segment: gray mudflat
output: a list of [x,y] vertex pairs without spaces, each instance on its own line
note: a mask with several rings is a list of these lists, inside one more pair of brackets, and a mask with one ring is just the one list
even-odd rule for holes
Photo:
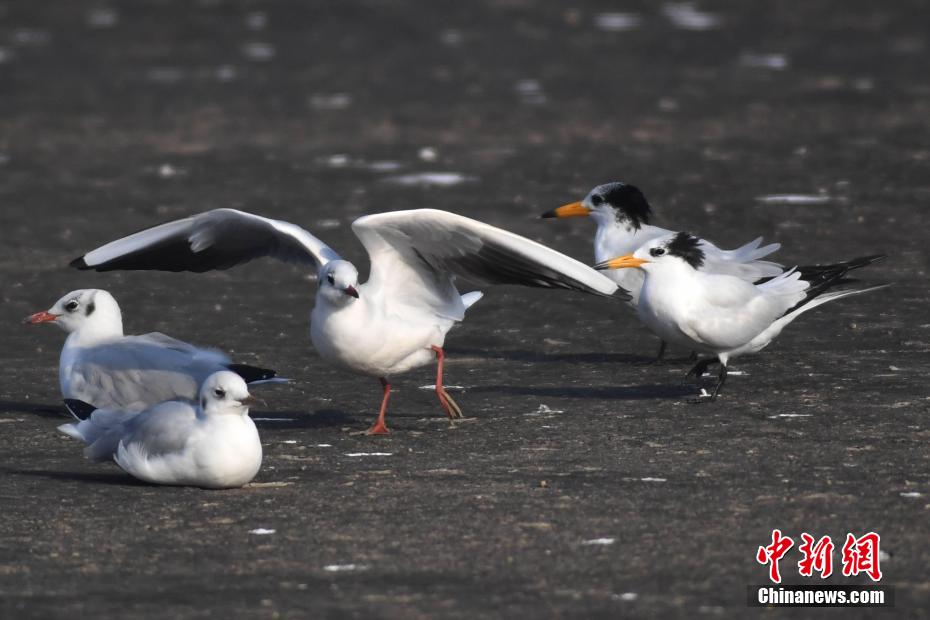
[[[676,26],[659,4],[496,2],[203,2],[1,2],[0,10],[0,264],[3,379],[0,383],[0,606],[1,617],[387,617],[789,617],[789,610],[748,609],[745,587],[767,578],[754,556],[777,526],[790,536],[880,532],[886,584],[896,586],[898,612],[922,617],[930,606],[928,366],[927,215],[930,152],[927,6],[925,2],[704,3]],[[364,254],[348,227],[354,216],[425,205],[477,217],[590,261],[591,222],[536,220],[537,214],[583,196],[592,185],[617,178],[642,186],[664,225],[696,231],[730,248],[759,235],[781,243],[784,263],[824,262],[883,251],[891,258],[861,274],[892,289],[823,306],[795,323],[766,352],[737,360],[725,394],[716,404],[690,405],[695,387],[679,385],[685,363],[647,366],[658,344],[621,304],[576,294],[512,288],[491,289],[448,340],[447,383],[471,420],[450,428],[431,392],[432,368],[396,378],[388,438],[354,435],[372,422],[381,394],[376,381],[328,368],[313,353],[306,329],[315,286],[300,269],[265,261],[216,274],[78,273],[67,261],[105,241],[161,221],[218,206],[236,207],[300,223],[364,266]],[[62,333],[18,324],[70,289],[107,287],[122,304],[127,331],[155,331],[229,350],[241,362],[275,367],[295,383],[256,391],[266,402],[255,411],[267,456],[254,486],[225,492],[142,486],[114,467],[86,462],[77,444],[54,430],[64,420],[56,372]],[[458,173],[465,181],[445,186],[406,185],[396,177],[425,172]],[[785,194],[821,197],[810,202],[768,203],[759,197]],[[788,582],[799,582],[794,549],[781,565]]]

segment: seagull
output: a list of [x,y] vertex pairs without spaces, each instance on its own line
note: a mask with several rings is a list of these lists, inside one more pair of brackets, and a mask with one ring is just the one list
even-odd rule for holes
[[178,399],[196,400],[201,383],[214,372],[227,369],[237,372],[249,383],[277,380],[275,371],[242,364],[233,364],[226,355],[217,350],[200,348],[157,332],[134,336],[124,335],[120,308],[111,293],[98,289],[83,289],[70,292],[57,301],[49,310],[35,313],[23,320],[29,324],[53,323],[69,334],[60,355],[59,375],[61,391],[65,399],[84,401],[102,409],[116,409],[138,412],[161,402]]
[[65,401],[79,422],[60,426],[58,431],[86,443],[85,456],[94,461],[115,460],[119,467],[138,479],[156,484],[222,488],[240,487],[251,481],[259,470],[262,459],[262,446],[254,423],[248,414],[249,407],[254,401],[244,380],[236,372],[220,371],[212,374],[202,383],[198,404],[178,400],[165,402],[137,413],[113,409],[97,409],[92,405],[74,400]]
[[[643,193],[635,186],[621,182],[611,182],[594,187],[582,201],[570,203],[542,214],[541,218],[591,217],[597,225],[594,242],[594,260],[600,262],[633,252],[649,240],[668,235],[674,231],[651,225],[652,210]],[[706,268],[709,272],[732,275],[751,282],[761,278],[777,276],[784,271],[782,265],[760,259],[777,251],[781,244],[775,243],[760,247],[762,236],[735,250],[724,250],[704,239],[699,240],[704,253]],[[636,309],[644,277],[639,270],[609,271],[609,277],[631,294],[630,305]],[[656,362],[660,362],[664,355],[667,343],[662,340]]]
[[383,397],[378,417],[368,434],[389,434],[385,419],[391,388],[390,377],[437,360],[435,391],[441,407],[451,420],[462,417],[462,411],[443,386],[444,341],[447,333],[483,295],[480,291],[460,294],[454,283],[456,275],[480,284],[513,284],[536,287],[569,289],[604,296],[625,296],[613,281],[585,265],[543,245],[484,223],[441,210],[423,209],[373,214],[356,219],[351,226],[372,261],[368,281],[359,285],[358,269],[313,235],[295,224],[232,209],[217,209],[147,229],[98,248],[71,262],[77,269],[195,271],[224,269],[264,256],[306,265],[317,273],[318,287],[310,328],[312,343],[323,359],[341,368],[380,379]]
[[805,312],[830,301],[883,288],[888,285],[830,291],[831,287],[852,281],[845,277],[850,270],[857,269],[883,259],[884,255],[869,256],[831,265],[789,269],[756,285],[737,276],[708,271],[708,257],[701,239],[686,232],[678,232],[648,241],[633,253],[599,263],[594,268],[604,270],[636,268],[644,277],[637,310],[639,318],[660,338],[712,356],[698,362],[685,377],[695,376],[698,381],[711,363],[720,362],[721,368],[710,400],[716,399],[727,377],[728,360],[743,354],[756,352],[767,346],[789,324]]

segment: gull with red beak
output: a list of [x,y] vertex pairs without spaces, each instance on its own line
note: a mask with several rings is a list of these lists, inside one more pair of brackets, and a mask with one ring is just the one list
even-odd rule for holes
[[883,259],[883,255],[868,256],[837,264],[794,268],[756,285],[736,276],[716,273],[707,269],[707,254],[700,239],[684,231],[650,240],[634,252],[599,263],[595,267],[602,270],[640,271],[643,279],[637,310],[639,317],[654,333],[665,341],[676,343],[712,356],[699,362],[685,377],[695,376],[699,380],[710,364],[720,362],[721,368],[710,400],[717,397],[727,377],[727,363],[733,357],[762,350],[789,324],[805,312],[830,301],[879,289],[887,285],[856,289],[830,290],[834,286],[851,282],[846,276],[851,271]]
[[79,401],[65,401],[79,422],[58,427],[61,432],[85,443],[85,456],[94,461],[114,460],[126,472],[139,479],[156,484],[194,486],[206,488],[229,488],[243,486],[252,480],[260,469],[262,458],[261,442],[255,424],[248,415],[249,407],[254,401],[243,378],[230,371],[219,371],[206,378],[199,392],[199,402],[169,401],[137,413],[108,409],[98,409]]
[[509,284],[548,288],[560,288],[607,296],[617,293],[618,285],[586,265],[535,242],[481,222],[444,211],[424,209],[367,215],[354,221],[352,228],[372,261],[368,281],[359,285],[357,268],[309,232],[293,224],[231,209],[217,209],[150,228],[107,244],[73,261],[78,269],[197,271],[224,269],[265,255],[311,267],[319,280],[315,306],[311,314],[311,339],[318,353],[331,364],[379,379],[383,390],[381,408],[369,434],[388,434],[385,418],[391,387],[388,378],[437,360],[435,389],[440,405],[451,420],[462,416],[461,410],[443,386],[444,340],[451,327],[464,319],[466,310],[483,296],[479,291],[460,295],[454,280],[459,276],[480,285]]
[[[592,189],[583,200],[565,205],[542,214],[542,218],[590,217],[597,225],[594,241],[594,259],[599,262],[633,252],[649,240],[665,236],[674,232],[651,224],[652,210],[643,193],[635,186],[620,182],[613,182],[600,185]],[[705,255],[705,265],[708,272],[735,276],[748,282],[779,275],[783,270],[781,265],[760,259],[778,250],[781,245],[776,243],[760,247],[762,241],[761,237],[735,250],[723,250],[706,240],[700,238],[699,243]],[[608,271],[609,277],[631,294],[630,306],[637,308],[644,276],[639,270]],[[657,359],[662,360],[665,349],[665,342],[663,339]]]
[[121,311],[114,297],[108,291],[97,289],[74,290],[60,299],[48,310],[33,314],[23,321],[29,324],[52,323],[69,334],[60,355],[59,372],[60,387],[64,398],[83,401],[100,408],[137,412],[164,401],[179,399],[196,400],[202,382],[214,372],[228,369],[238,373],[250,384],[275,380],[275,371],[242,364],[233,364],[227,356],[218,350],[201,348],[159,333],[150,333],[136,336],[124,335]]

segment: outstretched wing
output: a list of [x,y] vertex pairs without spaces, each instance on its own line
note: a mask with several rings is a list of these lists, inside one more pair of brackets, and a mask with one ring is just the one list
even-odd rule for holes
[[456,315],[464,311],[459,295],[453,284],[453,276],[459,276],[478,285],[509,284],[548,288],[561,288],[608,296],[617,293],[618,287],[614,282],[582,263],[540,244],[515,234],[462,216],[439,210],[422,209],[376,214],[358,218],[352,226],[371,258],[371,273],[367,285],[396,300],[404,300]]
[[307,231],[293,224],[232,209],[216,209],[196,215],[152,227],[104,245],[72,261],[71,265],[79,269],[93,269],[99,271],[124,270],[149,270],[201,272],[226,269],[267,255],[286,262],[313,265],[317,270],[328,262],[339,258],[337,253]]

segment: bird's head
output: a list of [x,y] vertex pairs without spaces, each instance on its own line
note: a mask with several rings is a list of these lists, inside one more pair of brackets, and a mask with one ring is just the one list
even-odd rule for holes
[[591,217],[600,226],[622,226],[636,231],[649,222],[651,215],[651,208],[642,192],[635,186],[620,182],[612,182],[600,185],[591,190],[583,200],[567,204],[545,213],[541,217],[546,218]]
[[28,324],[54,323],[69,334],[77,331],[98,332],[102,335],[122,334],[122,322],[120,309],[116,301],[107,291],[98,289],[83,289],[73,291],[64,296],[46,311],[38,312],[25,318],[24,322]]
[[200,404],[205,416],[229,414],[238,415],[246,415],[250,406],[256,401],[250,394],[244,380],[236,373],[224,370],[212,374],[202,384],[200,392]]
[[333,260],[326,264],[319,272],[319,294],[330,303],[339,306],[346,305],[359,298],[358,285],[358,271],[352,263],[342,260]]
[[701,247],[701,240],[688,232],[679,232],[650,240],[633,253],[598,263],[594,268],[601,270],[628,268],[638,268],[648,272],[663,269],[680,269],[699,270],[704,264],[705,254]]

